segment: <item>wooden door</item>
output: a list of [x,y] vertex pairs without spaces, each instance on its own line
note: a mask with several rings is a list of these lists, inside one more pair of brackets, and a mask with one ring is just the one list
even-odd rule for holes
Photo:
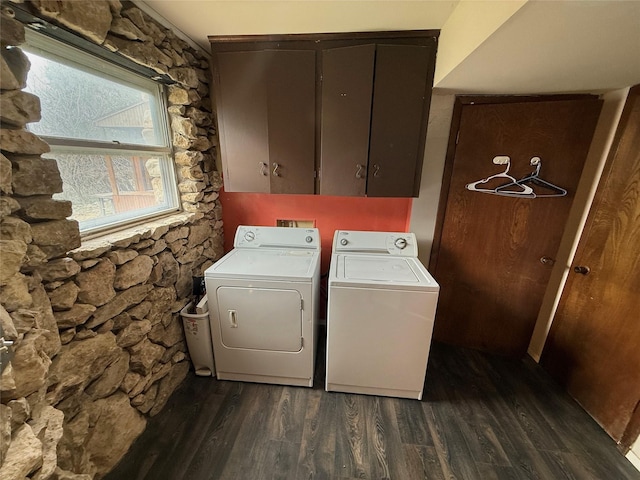
[[270,193],[313,194],[315,187],[315,58],[315,52],[307,50],[276,50],[268,52],[270,57],[267,84],[267,105],[269,152],[271,177],[270,186]]
[[624,109],[616,137],[574,259],[573,267],[587,266],[590,270],[586,275],[571,270],[541,358],[542,365],[567,388],[570,394],[593,416],[614,439],[629,448],[640,432],[640,85],[631,90]]
[[249,192],[314,194],[315,185],[315,52],[307,50],[262,50],[250,51],[218,52],[216,56],[216,101],[218,115],[225,190]]
[[[601,108],[601,102],[593,97],[572,100],[529,101],[511,98],[511,103],[478,103],[483,102],[509,102],[497,98],[463,102],[459,99],[453,116],[459,120],[459,129],[452,129],[452,137],[458,140],[449,149],[445,178],[451,178],[443,190],[439,214],[439,233],[436,237],[430,269],[441,287],[438,309],[434,330],[434,338],[445,342],[518,357],[525,355],[551,270],[550,264],[541,262],[542,257],[555,258],[560,240]],[[567,190],[567,196],[546,198],[519,198],[486,194],[467,190],[466,185],[504,170],[504,165],[496,165],[491,161],[497,155],[508,155],[511,159],[511,174],[516,178],[521,178],[532,170],[529,159],[540,156],[542,164],[540,177]]]
[[223,174],[225,190],[241,192],[261,192],[268,193],[270,189],[267,104],[267,92],[265,83],[268,73],[268,58],[260,51],[220,53],[216,54],[216,104],[219,123],[219,137],[223,162]]
[[377,44],[371,124],[371,132],[367,189],[367,196],[402,197],[418,196],[422,159],[424,152],[424,132],[426,131],[435,59],[435,49],[430,46]]
[[366,190],[368,157],[375,50],[375,44],[326,49],[322,53],[322,98],[320,195],[350,195],[365,196]]

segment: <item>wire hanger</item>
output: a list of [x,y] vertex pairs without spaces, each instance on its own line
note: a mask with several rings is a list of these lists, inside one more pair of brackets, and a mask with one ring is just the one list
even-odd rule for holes
[[[535,197],[541,198],[542,197],[559,197],[567,195],[567,190],[566,190],[539,177],[542,162],[540,158],[536,156],[531,158],[530,165],[535,167],[534,171],[516,182],[519,185],[523,186],[524,184],[529,182],[547,189],[551,191],[551,193],[534,193]],[[496,188],[498,194],[503,190],[502,189],[507,188],[513,185],[513,183],[500,186]]]
[[[527,185],[521,185],[514,177],[509,174],[510,164],[511,160],[509,156],[497,156],[493,158],[493,163],[497,165],[507,165],[504,171],[490,176],[486,178],[467,184],[466,188],[471,191],[508,196],[514,196],[530,198],[534,198],[535,196],[531,187]],[[493,188],[483,188],[478,186],[485,184],[490,181],[498,178],[504,178],[511,181],[510,182],[499,187]],[[499,191],[498,189],[507,187],[508,186],[517,186],[521,187],[521,191]]]
[[[498,195],[524,198],[549,197],[559,197],[567,195],[568,191],[539,177],[541,166],[541,161],[540,157],[531,157],[530,164],[536,168],[532,173],[518,180],[508,174],[510,166],[510,158],[507,156],[496,156],[493,160],[493,164],[507,164],[506,171],[466,185],[466,188],[469,190]],[[490,180],[497,178],[506,178],[510,181],[492,189],[484,188],[478,188],[478,185],[487,183]],[[535,193],[528,183],[550,190],[550,193]],[[506,190],[512,187],[519,187],[523,190]]]

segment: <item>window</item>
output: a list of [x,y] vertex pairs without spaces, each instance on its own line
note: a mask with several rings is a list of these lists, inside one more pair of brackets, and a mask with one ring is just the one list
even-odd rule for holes
[[53,198],[71,200],[73,207],[73,219],[79,221],[81,233],[88,233],[178,209],[178,200],[170,146],[162,85],[50,38],[28,31],[27,42],[23,47],[31,63],[26,90],[40,97],[42,117],[40,122],[29,125],[28,129],[49,143],[52,151],[42,156],[56,160],[63,180],[63,192]]

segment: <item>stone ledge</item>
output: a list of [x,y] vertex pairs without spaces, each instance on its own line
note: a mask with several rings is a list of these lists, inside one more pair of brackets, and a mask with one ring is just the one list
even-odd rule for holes
[[113,248],[123,248],[142,239],[154,237],[157,231],[161,235],[165,233],[171,228],[181,225],[192,223],[204,217],[202,213],[181,212],[156,219],[137,224],[120,230],[103,232],[82,240],[81,246],[69,252],[69,254],[75,261],[81,261],[98,256]]

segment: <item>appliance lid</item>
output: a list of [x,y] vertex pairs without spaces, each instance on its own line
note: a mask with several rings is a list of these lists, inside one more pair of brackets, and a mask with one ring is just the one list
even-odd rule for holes
[[369,288],[383,288],[388,289],[393,288],[406,290],[439,291],[439,285],[417,258],[409,257],[401,257],[385,255],[336,254],[332,256],[329,281],[332,286],[345,286]]
[[307,250],[316,251],[320,251],[320,237],[318,228],[267,227],[259,226],[247,226],[241,225],[237,228],[234,240],[234,248],[239,248],[258,249],[265,248],[269,249],[278,248]]
[[404,257],[417,257],[417,240],[415,234],[404,232],[387,232],[353,231],[339,230],[334,233],[333,246],[333,253],[342,253],[390,255]]
[[320,256],[318,251],[306,250],[271,249],[262,248],[258,249],[247,249],[237,248],[228,253],[205,271],[205,277],[246,278],[264,277],[273,280],[306,280],[311,279],[316,271]]

